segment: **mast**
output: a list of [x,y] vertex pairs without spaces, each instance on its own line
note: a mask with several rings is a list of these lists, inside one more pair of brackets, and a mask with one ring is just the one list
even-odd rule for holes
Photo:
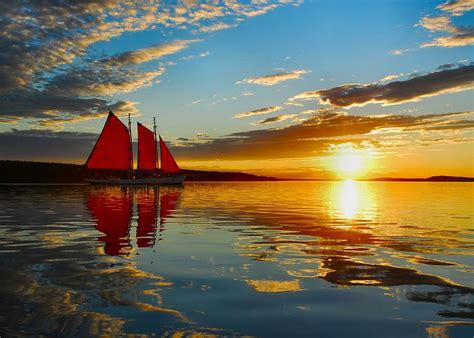
[[132,138],[131,119],[131,115],[129,112],[128,116],[128,120],[129,138],[129,143],[130,161],[130,172],[133,176],[133,155],[132,142]]
[[[157,143],[157,139],[156,134],[157,136],[156,129],[156,119],[157,118],[153,117],[153,126],[154,138],[155,146]],[[155,159],[156,167],[159,172],[160,167],[159,166],[158,159],[158,155],[157,150],[158,152],[158,148],[156,145]]]

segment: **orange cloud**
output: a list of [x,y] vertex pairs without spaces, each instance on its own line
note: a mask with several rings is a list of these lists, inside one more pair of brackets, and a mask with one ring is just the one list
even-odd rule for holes
[[295,79],[300,79],[302,75],[309,73],[309,70],[295,70],[288,72],[283,72],[259,77],[244,79],[236,82],[236,84],[243,84],[243,83],[260,85],[267,86],[272,86],[284,81]]

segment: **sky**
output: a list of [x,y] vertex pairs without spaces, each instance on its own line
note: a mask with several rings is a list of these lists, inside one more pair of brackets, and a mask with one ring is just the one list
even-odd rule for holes
[[192,169],[244,171],[256,174],[298,178],[426,177],[436,175],[474,176],[474,65],[472,61],[474,38],[474,0],[435,1],[389,0],[305,1],[301,0],[259,1],[60,1],[11,0],[0,4],[0,159],[84,163],[103,127],[109,108],[125,122],[128,116],[150,127],[155,116],[159,132],[167,142],[181,167]]

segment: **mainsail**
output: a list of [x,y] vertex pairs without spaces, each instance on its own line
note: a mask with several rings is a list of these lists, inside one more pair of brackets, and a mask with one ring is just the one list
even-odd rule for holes
[[155,137],[154,133],[144,126],[137,121],[138,139],[138,160],[137,169],[142,170],[155,170],[157,161],[157,149]]
[[130,136],[128,128],[111,112],[109,112],[108,118],[95,146],[92,151],[86,163],[86,167],[89,169],[104,169],[127,170],[132,169],[132,153]]
[[167,147],[160,135],[159,141],[160,141],[161,166],[161,168],[163,172],[168,173],[178,173],[181,171],[178,165],[170,152]]

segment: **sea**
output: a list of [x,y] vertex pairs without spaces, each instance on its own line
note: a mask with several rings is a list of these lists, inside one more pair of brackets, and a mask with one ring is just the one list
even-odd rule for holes
[[474,337],[474,183],[422,182],[362,182],[349,180],[328,182],[186,182],[184,187],[101,187],[85,185],[0,185],[0,337],[39,336],[64,337],[127,336],[202,337],[211,336],[284,337]]

